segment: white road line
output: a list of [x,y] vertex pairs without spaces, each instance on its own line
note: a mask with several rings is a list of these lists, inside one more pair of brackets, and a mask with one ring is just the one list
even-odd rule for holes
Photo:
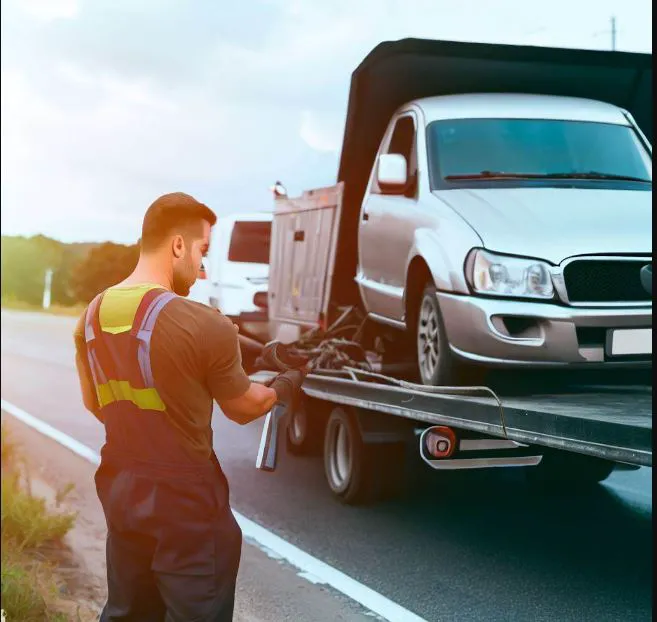
[[68,435],[62,432],[45,422],[33,416],[25,411],[1,398],[1,409],[5,411],[29,426],[56,441],[90,462],[96,465],[100,464],[100,456],[96,452]]
[[[274,557],[284,560],[299,569],[299,575],[313,583],[328,585],[389,622],[426,622],[424,619],[320,560],[307,553],[237,512],[233,511],[246,539],[255,543],[260,549]],[[1,398],[1,409],[29,426],[59,443],[83,458],[96,465],[100,462],[99,454],[80,442],[5,400]]]

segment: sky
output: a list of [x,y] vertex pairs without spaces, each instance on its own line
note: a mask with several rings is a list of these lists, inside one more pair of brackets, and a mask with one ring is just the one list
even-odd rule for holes
[[503,0],[245,0],[241,3],[216,0],[3,0],[1,4],[1,228],[4,235],[44,234],[66,242],[107,240],[130,244],[138,241],[143,213],[159,195],[181,190],[208,204],[218,214],[272,210],[271,184],[280,178],[293,196],[308,188],[335,184],[351,72],[378,42],[408,37],[597,49],[611,48],[611,15],[617,18],[617,50],[647,52],[652,50],[652,9],[650,0],[552,0],[548,2]]

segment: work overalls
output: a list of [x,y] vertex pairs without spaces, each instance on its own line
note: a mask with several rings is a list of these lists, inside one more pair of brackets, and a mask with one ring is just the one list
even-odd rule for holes
[[214,453],[207,461],[192,456],[183,449],[176,431],[166,418],[166,408],[156,388],[150,361],[150,341],[159,313],[176,296],[156,288],[147,292],[140,303],[132,326],[120,332],[102,330],[99,312],[103,294],[95,297],[86,314],[85,333],[88,359],[106,432],[106,441],[101,453],[101,463],[94,478],[108,526],[107,553],[108,599],[100,621],[169,622],[220,622],[232,620],[235,584],[240,559],[242,535],[229,506],[228,484]]

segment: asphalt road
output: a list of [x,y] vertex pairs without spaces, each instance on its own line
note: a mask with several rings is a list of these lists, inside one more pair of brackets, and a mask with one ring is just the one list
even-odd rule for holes
[[[404,499],[371,507],[353,508],[340,505],[327,490],[320,458],[283,457],[275,474],[260,473],[253,467],[262,423],[239,427],[215,412],[214,444],[232,487],[232,504],[236,510],[292,543],[429,621],[648,620],[652,619],[652,469],[615,473],[592,493],[559,498],[534,494],[527,486],[520,470],[424,476],[417,492]],[[2,312],[2,397],[98,451],[103,441],[103,428],[82,408],[74,365],[71,335],[74,322],[70,318]]]

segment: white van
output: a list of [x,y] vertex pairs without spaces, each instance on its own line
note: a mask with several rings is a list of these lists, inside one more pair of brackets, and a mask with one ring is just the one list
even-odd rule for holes
[[270,238],[273,213],[248,213],[219,217],[213,231],[209,254],[205,261],[206,279],[198,280],[192,288],[188,298],[215,307],[239,325],[243,333],[263,341],[269,340],[267,301]]

